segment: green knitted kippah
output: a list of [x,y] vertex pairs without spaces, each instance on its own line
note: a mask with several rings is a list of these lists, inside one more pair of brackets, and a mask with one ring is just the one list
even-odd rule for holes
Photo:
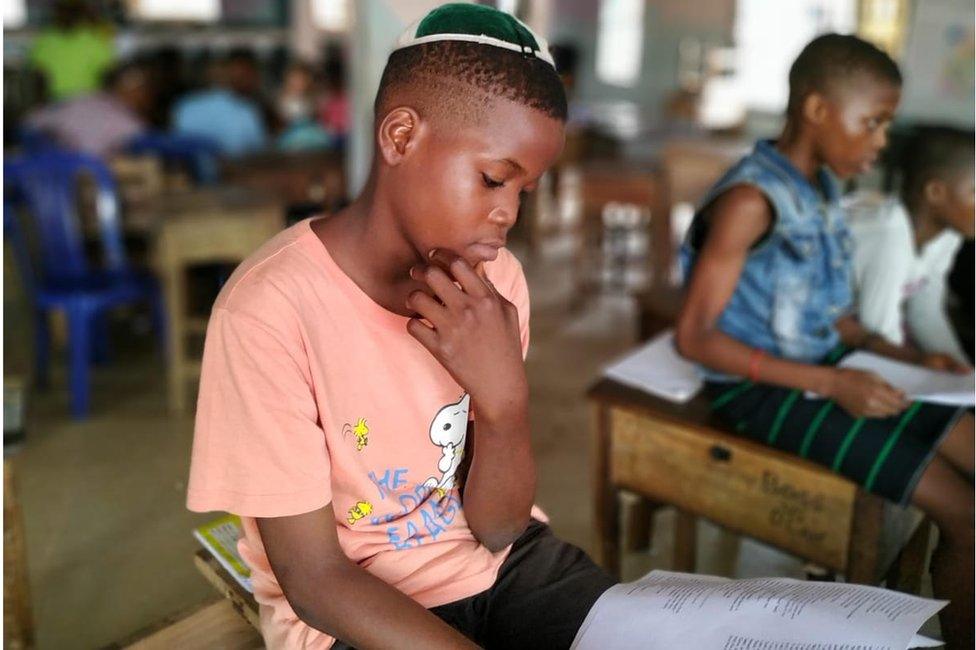
[[418,44],[442,41],[461,41],[485,44],[522,53],[526,56],[534,56],[554,67],[554,63],[545,40],[534,33],[528,26],[509,14],[487,6],[465,3],[450,3],[436,8],[406,29],[398,40],[394,49],[398,50]]

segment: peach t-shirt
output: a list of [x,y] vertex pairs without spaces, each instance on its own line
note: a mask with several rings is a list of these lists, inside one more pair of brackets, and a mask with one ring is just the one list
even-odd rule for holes
[[[334,639],[302,623],[285,599],[271,570],[253,518],[295,515],[333,504],[339,541],[348,558],[429,608],[476,594],[490,587],[508,550],[493,554],[476,541],[466,521],[454,475],[461,460],[469,416],[469,398],[448,373],[406,330],[407,319],[377,305],[339,268],[306,220],[280,233],[236,269],[214,305],[206,336],[188,492],[188,507],[195,511],[225,511],[242,516],[245,534],[238,547],[252,571],[255,596],[261,607],[262,632],[270,648],[328,648]],[[523,352],[527,349],[529,305],[526,283],[518,261],[505,249],[486,267],[486,273],[499,292],[518,308]]]

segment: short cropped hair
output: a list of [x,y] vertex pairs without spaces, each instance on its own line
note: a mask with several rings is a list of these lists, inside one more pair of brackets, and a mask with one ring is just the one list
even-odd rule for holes
[[382,76],[374,105],[376,119],[380,120],[390,110],[399,105],[410,105],[424,117],[443,118],[458,120],[479,120],[494,98],[503,98],[537,110],[554,119],[565,121],[567,113],[565,91],[555,70],[550,64],[536,57],[490,45],[461,41],[437,41],[414,45],[395,51],[390,55]]
[[944,126],[924,126],[915,130],[905,147],[903,154],[901,194],[905,202],[911,204],[923,194],[926,184],[933,180],[946,180],[953,175],[973,170],[976,151],[973,132]]
[[787,108],[787,115],[797,115],[806,97],[814,92],[827,93],[832,85],[846,81],[860,74],[867,74],[879,81],[901,86],[902,77],[897,65],[889,55],[872,44],[856,36],[831,33],[817,37],[805,46],[792,65],[789,74],[789,100]]

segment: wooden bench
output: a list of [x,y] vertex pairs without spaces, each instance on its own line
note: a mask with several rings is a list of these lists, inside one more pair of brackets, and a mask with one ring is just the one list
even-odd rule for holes
[[900,509],[860,489],[856,484],[811,462],[728,433],[711,418],[707,402],[701,396],[682,406],[668,402],[603,378],[587,393],[594,405],[593,444],[594,469],[593,488],[598,561],[612,573],[620,575],[620,490],[628,490],[655,503],[674,507],[679,511],[675,534],[675,569],[694,572],[696,518],[702,517],[729,530],[773,546],[846,577],[851,582],[876,585],[886,578],[891,588],[918,593],[929,543],[930,526],[915,509]]

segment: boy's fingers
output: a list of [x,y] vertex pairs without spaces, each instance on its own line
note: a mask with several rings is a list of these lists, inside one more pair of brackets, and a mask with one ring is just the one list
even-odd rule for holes
[[433,353],[437,345],[437,334],[435,330],[421,322],[419,319],[414,318],[409,320],[407,324],[407,329],[408,333],[421,343],[424,347]]
[[443,249],[432,249],[428,254],[428,263],[437,266],[450,275],[454,280],[451,269],[451,265],[454,260],[460,257],[451,251]]
[[434,249],[430,254],[430,261],[447,270],[451,277],[460,284],[464,292],[474,297],[483,297],[489,294],[489,290],[485,283],[475,272],[465,260],[452,252],[439,249]]
[[414,291],[408,297],[406,304],[408,308],[414,311],[427,320],[436,328],[442,324],[446,315],[446,308],[429,295],[421,291]]
[[449,308],[456,309],[461,306],[463,299],[461,291],[444,271],[438,266],[428,266],[423,271],[418,279],[428,285],[434,293],[435,296]]
[[410,268],[409,277],[417,282],[417,290],[421,291],[431,296],[436,300],[440,300],[433,289],[426,281],[423,274],[423,266],[415,266]]

